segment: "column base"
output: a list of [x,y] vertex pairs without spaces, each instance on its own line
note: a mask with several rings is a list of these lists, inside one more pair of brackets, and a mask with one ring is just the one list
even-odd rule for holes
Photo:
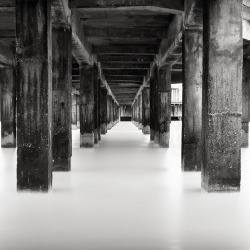
[[138,129],[141,130],[143,129],[143,125],[140,123],[138,123]]
[[163,148],[169,148],[169,144],[170,134],[169,132],[165,132],[163,133],[159,133],[159,146]]
[[159,132],[155,132],[154,139],[154,143],[159,144]]
[[52,171],[53,170],[55,172],[60,172],[58,171],[65,172],[70,171],[71,169],[71,158],[54,158],[53,165]]
[[107,133],[107,125],[105,124],[101,124],[101,134],[103,135]]
[[93,148],[94,146],[94,133],[83,133],[85,134],[81,134],[80,137],[80,147],[83,148]]
[[249,131],[249,123],[245,122],[247,123],[243,122],[245,123],[242,123],[242,129],[241,144],[242,142],[241,147],[244,148],[248,148],[249,144],[249,138],[248,140],[249,136],[248,138],[249,134],[248,135]]
[[195,143],[191,144],[183,144],[182,147],[182,171],[201,171],[201,145],[199,145]]
[[142,128],[143,134],[147,135],[150,134],[150,126],[143,126],[143,130]]
[[238,185],[222,184],[209,184],[202,182],[201,188],[203,189],[201,190],[209,193],[213,193],[234,192],[240,192],[240,183],[236,184]]
[[98,130],[99,129],[94,129],[94,144],[98,144],[99,139]]
[[154,131],[155,133],[154,129],[150,128],[150,141],[154,141]]
[[16,141],[15,137],[13,133],[11,134],[6,134],[8,133],[4,134],[4,137],[2,134],[1,143],[1,147],[4,148],[16,148]]

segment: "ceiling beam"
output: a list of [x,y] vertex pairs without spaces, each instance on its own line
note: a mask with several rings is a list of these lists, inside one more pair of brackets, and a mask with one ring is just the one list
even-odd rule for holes
[[93,49],[93,53],[96,54],[124,54],[122,55],[130,54],[149,55],[153,55],[157,54],[157,47],[153,46],[141,45],[132,46],[124,45],[113,45],[108,46],[100,46],[98,47],[94,46]]
[[155,57],[154,55],[118,55],[101,55],[101,54],[97,56],[97,58],[98,60],[103,63],[103,62],[118,63],[116,62],[125,63],[152,63],[150,62],[154,61]]
[[101,9],[105,11],[109,11],[108,10],[113,8],[125,10],[137,10],[141,11],[146,10],[163,13],[180,14],[184,11],[184,1],[182,0],[153,0],[155,1],[149,0],[132,1],[130,0],[118,0],[114,1],[106,0],[99,1],[101,0],[70,0],[70,7],[73,8],[87,8],[93,10],[93,11],[100,8]]
[[120,69],[116,70],[105,70],[107,69],[103,70],[104,75],[107,76],[142,76],[142,77],[146,75],[147,71],[148,70],[118,70]]
[[105,69],[148,69],[150,65],[149,63],[145,64],[133,63],[128,64],[130,63],[115,62],[117,63],[102,63],[102,68]]

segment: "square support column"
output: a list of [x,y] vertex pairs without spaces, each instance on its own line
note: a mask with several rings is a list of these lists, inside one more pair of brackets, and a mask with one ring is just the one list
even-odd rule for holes
[[95,67],[94,70],[94,101],[94,143],[97,144],[98,144],[99,140],[98,125],[99,114],[98,107],[99,109],[98,100],[98,71]]
[[3,67],[5,68],[0,68],[0,76],[1,98],[1,146],[4,148],[15,148],[16,146],[16,73],[15,68],[11,65],[7,65]]
[[248,140],[249,134],[249,111],[250,113],[249,107],[250,83],[250,60],[244,59],[243,64],[243,71],[242,90],[242,147],[247,148],[249,144],[249,138]]
[[102,87],[100,91],[100,122],[101,130],[101,134],[106,134],[107,132],[107,89],[103,87]]
[[155,108],[154,102],[155,88],[154,83],[155,85],[154,80],[154,78],[151,78],[150,81],[150,141],[154,141],[155,129],[155,113],[154,106]]
[[187,29],[184,34],[183,51],[183,73],[184,77],[183,90],[183,96],[182,139],[182,171],[201,171],[201,151],[202,147],[201,142],[202,118],[202,80],[203,68],[202,64],[203,54],[203,39],[202,30]]
[[52,138],[51,134],[52,124],[52,58],[51,19],[51,0],[16,0],[15,4],[16,12],[16,63],[17,105],[17,190],[47,191],[51,188],[52,182]]
[[94,146],[94,102],[95,104],[94,97],[94,71],[93,66],[89,65],[81,65],[80,68],[80,147],[89,148],[93,148]]
[[241,134],[242,124],[241,120],[242,116],[242,68],[243,52],[242,29],[242,0],[229,1],[227,0],[208,0],[204,2],[204,37],[203,41],[204,47],[203,66],[204,64],[203,81],[202,138],[203,151],[202,160],[202,187],[209,192],[221,192],[240,191],[241,169]]
[[72,145],[71,123],[72,99],[72,79],[71,75],[72,71],[72,45],[71,41],[72,33],[70,24],[61,24],[57,25],[54,25],[52,31],[53,39],[52,48],[52,65],[53,79],[52,83],[53,95],[52,99],[53,103],[53,116],[52,135],[52,139],[53,163],[53,171],[70,171],[71,167]]
[[77,129],[77,102],[76,104],[77,100],[76,94],[72,94],[72,123],[71,121],[72,125],[72,129],[75,130]]
[[159,146],[165,148],[169,147],[170,134],[171,112],[171,66],[166,65],[158,70],[158,117],[159,139]]
[[80,95],[77,94],[76,97],[76,101],[77,115],[77,129],[80,129],[80,108],[81,100]]
[[159,125],[158,121],[159,117],[159,110],[158,112],[159,106],[159,95],[158,91],[159,85],[158,68],[158,67],[155,68],[154,77],[155,88],[154,91],[154,119],[155,123],[154,128],[155,128],[154,137],[154,143],[159,144]]
[[142,128],[143,134],[150,134],[150,88],[146,87],[142,90]]

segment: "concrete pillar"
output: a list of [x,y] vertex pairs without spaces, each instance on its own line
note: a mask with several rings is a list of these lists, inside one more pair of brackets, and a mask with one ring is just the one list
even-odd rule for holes
[[138,97],[138,127],[141,131],[142,129],[142,97],[141,93]]
[[75,130],[77,129],[77,98],[76,94],[72,94],[72,123],[71,121],[72,125],[72,129]]
[[107,132],[107,95],[108,97],[107,93],[107,89],[103,87],[102,87],[100,91],[100,122],[101,130],[101,134],[106,134]]
[[154,82],[154,78],[151,78],[150,81],[150,141],[154,141],[155,131],[155,113],[154,106],[155,108],[154,101],[155,89]]
[[203,80],[202,131],[202,143],[203,147],[202,164],[201,168],[202,172],[202,187],[210,192],[217,192],[240,191],[241,168],[241,133],[242,125],[241,121],[242,115],[242,62],[243,58],[242,29],[242,0],[229,1],[225,0],[209,0],[204,2],[204,33]]
[[159,69],[158,72],[158,118],[159,140],[159,146],[162,147],[169,147],[170,134],[171,112],[171,66],[166,66]]
[[99,77],[98,78],[98,139],[100,142],[101,138],[101,104],[100,97],[101,85],[101,81]]
[[15,68],[11,65],[7,66],[7,65],[3,67],[5,68],[0,68],[0,76],[1,98],[1,146],[4,148],[15,148],[16,146],[16,75]]
[[142,128],[143,134],[150,134],[150,88],[146,87],[142,90]]
[[51,188],[52,182],[52,138],[51,134],[52,122],[52,63],[51,14],[51,0],[16,0],[16,60],[17,112],[17,190],[47,191]]
[[71,26],[68,24],[62,24],[53,26],[52,41],[52,73],[53,71],[52,85],[53,116],[52,133],[52,140],[53,162],[53,171],[69,171],[71,168],[72,144],[71,124],[72,98],[72,83],[71,79],[72,67],[72,52],[71,39],[72,35]]
[[155,68],[154,77],[155,88],[154,91],[154,119],[155,123],[154,128],[155,128],[154,135],[154,143],[159,144],[159,122],[158,124],[159,116],[159,101],[158,84],[158,78],[159,80],[158,73],[158,67]]
[[94,143],[97,144],[99,140],[98,126],[98,122],[99,116],[98,118],[99,112],[98,107],[99,109],[98,100],[98,71],[95,67],[94,69],[94,118],[93,116],[94,122]]
[[80,108],[81,100],[80,95],[77,94],[76,97],[76,110],[77,124],[77,129],[80,129]]
[[80,68],[80,123],[80,147],[89,148],[95,147],[94,146],[94,74],[93,76],[94,71],[93,66],[87,65],[81,65]]
[[249,144],[248,138],[249,134],[249,111],[250,113],[249,107],[250,83],[250,61],[246,59],[244,59],[243,64],[243,71],[242,90],[242,147],[246,148]]
[[189,30],[185,30],[184,36],[183,49],[183,71],[184,75],[183,90],[183,96],[182,139],[182,171],[201,171],[201,151],[202,147],[201,142],[202,118],[202,77],[203,69],[202,65],[203,51],[203,39],[202,30]]

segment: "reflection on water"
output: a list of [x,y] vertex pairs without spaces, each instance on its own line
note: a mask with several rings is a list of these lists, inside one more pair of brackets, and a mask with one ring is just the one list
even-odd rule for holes
[[250,175],[249,168],[250,149],[242,149],[242,193],[218,194],[208,194],[200,191],[200,173],[181,173],[180,158],[181,122],[172,122],[171,129],[171,149],[162,149],[149,142],[149,135],[144,135],[131,123],[118,123],[107,135],[102,136],[102,140],[95,149],[79,149],[79,131],[73,131],[73,146],[72,173],[53,173],[53,190],[50,194],[16,193],[16,150],[10,149],[0,149],[0,250],[45,250],[49,249],[72,250],[218,250],[250,250],[250,245],[249,231],[250,227]]

